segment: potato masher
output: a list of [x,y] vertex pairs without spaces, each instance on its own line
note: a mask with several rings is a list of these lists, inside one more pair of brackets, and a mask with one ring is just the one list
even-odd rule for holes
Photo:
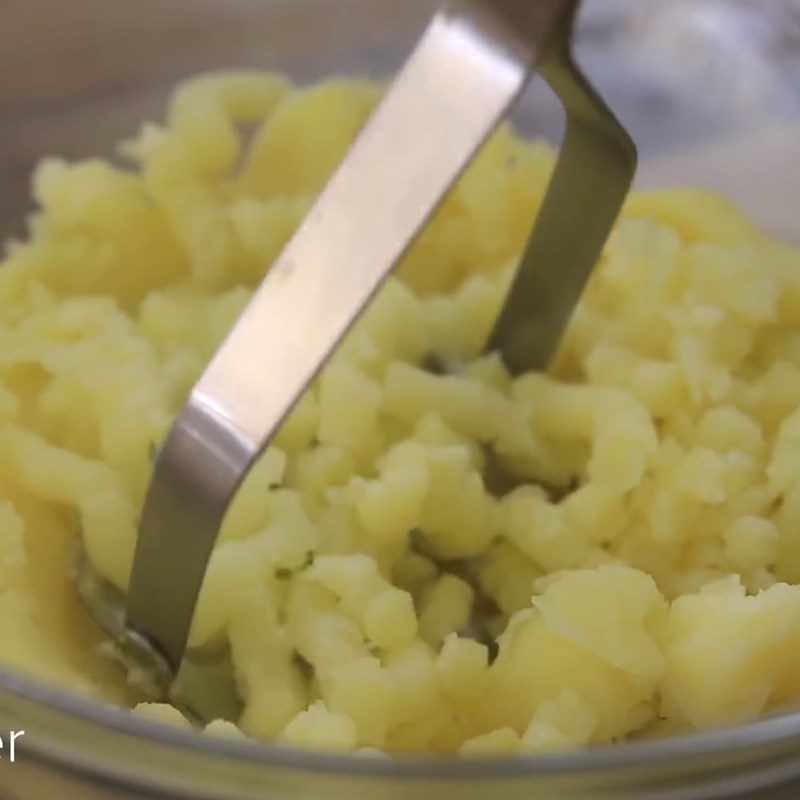
[[[154,697],[166,697],[185,655],[189,630],[203,577],[224,516],[237,487],[300,396],[437,207],[443,197],[538,69],[566,107],[566,132],[552,179],[511,289],[487,347],[499,351],[511,372],[546,368],[627,193],[635,171],[636,153],[632,140],[571,60],[570,41],[579,0],[455,0],[435,16],[389,91],[192,390],[159,451],[144,506],[127,598],[85,569],[78,586],[92,613],[111,634],[129,669],[145,679]],[[200,719],[231,715],[224,702],[187,697],[188,704]]]

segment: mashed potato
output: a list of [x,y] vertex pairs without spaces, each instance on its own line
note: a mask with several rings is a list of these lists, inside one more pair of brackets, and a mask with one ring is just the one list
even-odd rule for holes
[[[627,203],[550,373],[510,376],[496,355],[480,353],[545,189],[554,155],[502,128],[491,141],[249,476],[227,519],[207,575],[192,632],[192,645],[227,638],[242,700],[241,733],[301,746],[354,751],[539,752],[732,723],[799,702],[800,695],[800,253],[767,239],[723,199],[694,190],[634,195]],[[193,382],[378,100],[376,85],[336,80],[301,91],[266,73],[203,76],[177,90],[165,125],[148,125],[122,150],[130,165],[45,160],[35,173],[34,192],[39,205],[27,241],[11,245],[0,275],[0,656],[14,667],[95,698],[133,706],[137,699],[96,652],[100,637],[74,596],[71,563],[81,538],[96,569],[122,589],[128,580],[137,520],[155,451]],[[492,484],[497,464],[517,485],[501,492]],[[170,707],[144,706],[142,712],[161,720],[179,717]],[[221,735],[241,735],[230,724],[214,723]]]

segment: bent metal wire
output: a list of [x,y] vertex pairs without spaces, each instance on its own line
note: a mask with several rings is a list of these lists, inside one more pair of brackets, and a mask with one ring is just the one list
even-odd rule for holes
[[[127,598],[93,581],[81,581],[95,588],[81,593],[95,616],[114,635],[128,665],[144,676],[156,696],[166,696],[183,659],[198,593],[225,513],[238,486],[297,400],[425,224],[447,192],[538,70],[555,90],[566,111],[566,133],[552,180],[507,300],[487,346],[500,352],[512,372],[547,366],[632,182],[636,161],[634,143],[571,60],[570,41],[578,0],[455,0],[436,15],[371,119],[197,382],[159,452],[144,507]],[[184,701],[201,718],[224,717],[231,703],[222,699],[203,708],[184,692]]]

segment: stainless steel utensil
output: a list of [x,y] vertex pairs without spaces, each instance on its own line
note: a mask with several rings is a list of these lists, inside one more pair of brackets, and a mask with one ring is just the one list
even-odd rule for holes
[[[155,697],[166,697],[184,658],[190,625],[203,577],[226,510],[240,482],[300,396],[439,204],[443,197],[538,68],[561,98],[567,113],[567,129],[559,160],[518,274],[488,346],[500,351],[512,371],[546,367],[631,183],[636,162],[633,142],[570,60],[569,41],[578,0],[457,0],[435,17],[383,101],[193,389],[160,450],[145,503],[127,600],[84,569],[78,585],[94,617],[112,634],[127,665]],[[184,690],[184,702],[202,719],[230,715],[230,698],[198,704]]]

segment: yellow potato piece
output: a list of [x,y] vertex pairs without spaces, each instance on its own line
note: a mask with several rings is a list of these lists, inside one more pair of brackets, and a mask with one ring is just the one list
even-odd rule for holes
[[[693,189],[630,195],[548,374],[509,375],[498,355],[482,353],[549,178],[555,154],[503,126],[482,151],[284,424],[243,485],[226,519],[202,589],[191,634],[192,644],[228,642],[243,711],[236,725],[214,722],[210,735],[269,738],[289,746],[361,753],[437,752],[479,755],[546,752],[738,722],[800,702],[800,251],[768,239],[725,198]],[[78,600],[71,576],[81,544],[98,572],[123,589],[128,579],[140,507],[159,444],[199,373],[301,220],[380,98],[381,87],[368,81],[339,79],[300,89],[274,73],[239,71],[196,77],[175,91],[164,123],[147,125],[121,148],[128,166],[47,159],[35,172],[30,235],[9,249],[0,272],[0,660],[17,670],[170,724],[188,724],[169,706],[142,705],[97,649],[103,638]],[[500,489],[498,469],[516,484]]]

